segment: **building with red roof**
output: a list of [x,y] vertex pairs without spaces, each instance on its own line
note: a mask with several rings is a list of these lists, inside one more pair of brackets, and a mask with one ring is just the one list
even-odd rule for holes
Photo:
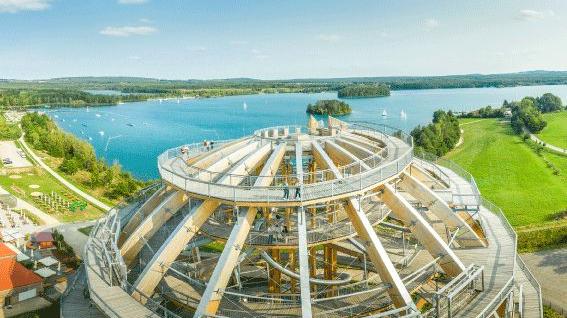
[[[0,260],[9,259],[16,259],[17,253],[13,251],[13,250],[3,243],[0,242]],[[1,267],[0,269],[1,271]]]
[[[14,252],[13,258],[7,257],[0,258],[0,307],[7,305],[12,305],[25,300],[38,296],[43,291],[42,278],[16,261]],[[1,246],[0,250],[6,251]]]

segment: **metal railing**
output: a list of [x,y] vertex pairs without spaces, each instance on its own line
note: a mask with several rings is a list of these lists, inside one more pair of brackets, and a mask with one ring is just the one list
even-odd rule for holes
[[[358,125],[359,130],[364,129],[369,134],[396,141],[391,144],[404,147],[395,149],[388,149],[388,156],[396,157],[384,163],[382,151],[363,160],[344,166],[338,167],[339,171],[343,177],[339,179],[327,179],[333,170],[329,169],[312,173],[306,173],[299,177],[303,180],[311,180],[311,183],[291,186],[292,194],[299,186],[301,197],[284,198],[284,190],[290,187],[283,185],[285,180],[297,180],[298,176],[274,176],[273,186],[257,187],[253,186],[256,180],[268,176],[254,176],[214,172],[188,165],[182,157],[181,148],[186,147],[195,149],[201,146],[195,145],[184,146],[168,150],[158,157],[158,169],[163,180],[173,184],[186,191],[206,196],[230,201],[253,202],[267,202],[304,201],[335,196],[364,190],[380,182],[397,174],[406,168],[411,162],[413,158],[413,142],[411,137],[400,130],[395,130],[396,137],[390,136],[383,132],[364,126]],[[221,184],[212,182],[221,178],[228,178],[231,184]],[[364,169],[363,165],[371,167],[368,171]],[[232,181],[239,185],[233,185]]]
[[[516,255],[518,267],[522,270],[524,274],[532,286],[537,292],[540,311],[540,317],[543,317],[543,303],[542,298],[541,287],[539,283],[519,255]],[[524,301],[521,298],[520,301]],[[522,312],[522,316],[523,318],[523,314]]]
[[[122,217],[131,213],[122,213],[129,207],[134,209],[142,203],[155,188],[158,185],[154,184],[146,188],[141,190],[136,197],[128,203],[124,202],[120,203],[109,212],[107,216],[97,221],[93,228],[83,251],[85,266],[89,266],[88,249],[95,239],[102,245],[102,253],[98,260],[100,263],[95,264],[102,270],[108,269],[108,278],[103,275],[98,276],[105,281],[108,286],[118,286],[123,289],[126,294],[134,290],[127,280],[127,268],[116,244],[121,230]],[[160,317],[173,318],[182,318],[167,308],[142,293],[137,293],[139,297],[144,299],[145,307]],[[90,296],[93,301],[103,312],[112,313],[116,318],[120,315],[109,305],[104,300],[98,293],[96,289],[89,285],[89,290]]]

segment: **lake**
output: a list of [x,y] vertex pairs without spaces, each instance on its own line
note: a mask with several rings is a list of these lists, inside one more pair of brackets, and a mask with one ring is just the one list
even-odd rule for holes
[[[249,134],[262,127],[290,124],[305,125],[308,117],[305,112],[306,105],[321,99],[331,99],[338,98],[336,92],[310,94],[274,94],[235,96],[205,99],[190,99],[138,102],[106,107],[76,108],[59,108],[46,111],[61,128],[89,142],[93,145],[98,156],[110,163],[117,162],[137,177],[143,179],[157,178],[157,156],[165,150],[186,143],[235,138]],[[567,85],[557,86],[535,86],[519,87],[416,90],[393,91],[390,97],[351,99],[344,100],[353,108],[352,114],[340,118],[346,121],[369,121],[383,123],[409,131],[414,127],[431,121],[433,111],[440,109],[460,111],[467,111],[488,105],[500,106],[504,99],[517,100],[525,96],[538,96],[549,91],[567,101]],[[401,118],[402,110],[407,114],[407,118]],[[385,109],[388,115],[384,119],[382,114]]]

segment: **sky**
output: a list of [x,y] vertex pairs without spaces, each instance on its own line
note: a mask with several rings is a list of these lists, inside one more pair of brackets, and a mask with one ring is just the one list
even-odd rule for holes
[[308,0],[265,1],[200,0],[0,0],[0,78],[21,79],[39,79],[73,76],[137,76],[167,79],[203,79],[244,77],[271,79],[414,75],[434,75],[511,72],[533,70],[567,70],[567,0],[531,1],[522,0],[478,1]]

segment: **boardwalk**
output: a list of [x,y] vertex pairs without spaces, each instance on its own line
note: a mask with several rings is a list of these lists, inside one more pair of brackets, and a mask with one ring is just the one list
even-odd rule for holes
[[93,306],[89,298],[85,296],[85,292],[88,287],[86,284],[86,280],[84,268],[81,268],[77,273],[75,283],[69,286],[61,301],[61,318],[72,318],[77,317],[77,313],[81,313],[81,317],[86,318],[102,318],[107,317],[95,306]]
[[108,269],[105,267],[103,257],[104,253],[103,248],[99,239],[95,237],[90,239],[85,251],[85,260],[86,277],[89,287],[90,297],[92,300],[106,316],[111,317],[137,318],[144,317],[158,318],[158,316],[138,302],[128,294],[119,286],[111,286],[107,283],[110,279],[108,275]]

